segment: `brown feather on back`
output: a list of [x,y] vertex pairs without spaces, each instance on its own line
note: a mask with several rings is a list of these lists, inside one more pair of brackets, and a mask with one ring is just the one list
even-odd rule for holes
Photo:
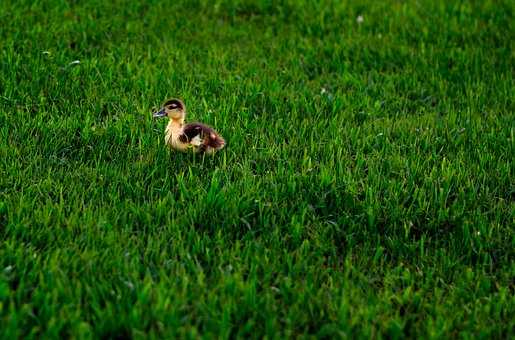
[[218,149],[225,145],[225,140],[217,134],[215,130],[208,126],[200,123],[191,123],[184,126],[183,133],[179,138],[181,142],[186,143],[191,141],[195,137],[199,136],[204,146]]

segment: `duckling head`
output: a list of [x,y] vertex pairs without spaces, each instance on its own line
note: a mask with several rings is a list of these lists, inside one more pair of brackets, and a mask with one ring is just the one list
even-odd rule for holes
[[185,117],[186,112],[184,104],[181,100],[177,99],[171,99],[166,101],[161,110],[153,114],[153,117],[163,117],[167,116],[167,117],[176,121],[183,121]]

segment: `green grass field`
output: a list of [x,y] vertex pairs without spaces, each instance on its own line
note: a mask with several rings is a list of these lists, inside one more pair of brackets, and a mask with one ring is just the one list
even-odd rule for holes
[[[514,1],[392,1],[140,1],[0,1],[0,338],[139,338],[156,337],[277,338],[305,336],[344,338],[509,338],[515,336],[515,164]],[[153,120],[150,113],[171,96],[185,100],[189,121],[202,121],[215,127],[227,139],[227,148],[213,156],[173,153],[164,146],[165,120]]]

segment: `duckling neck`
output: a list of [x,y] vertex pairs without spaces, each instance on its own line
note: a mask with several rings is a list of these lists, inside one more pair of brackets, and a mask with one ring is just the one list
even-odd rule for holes
[[183,118],[181,119],[170,119],[166,128],[166,142],[169,143],[169,144],[178,139],[178,137],[182,134],[184,125],[184,120]]

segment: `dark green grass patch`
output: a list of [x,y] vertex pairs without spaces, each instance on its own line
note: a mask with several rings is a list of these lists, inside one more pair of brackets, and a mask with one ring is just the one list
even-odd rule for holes
[[[0,338],[55,337],[270,337],[458,337],[509,338],[515,334],[515,267],[514,104],[513,3],[509,1],[286,1],[148,2],[118,1],[1,1],[0,5]],[[172,95],[181,97],[188,107],[188,119],[212,124],[227,140],[227,148],[213,157],[170,152],[164,145],[164,121],[152,121],[151,111]]]

